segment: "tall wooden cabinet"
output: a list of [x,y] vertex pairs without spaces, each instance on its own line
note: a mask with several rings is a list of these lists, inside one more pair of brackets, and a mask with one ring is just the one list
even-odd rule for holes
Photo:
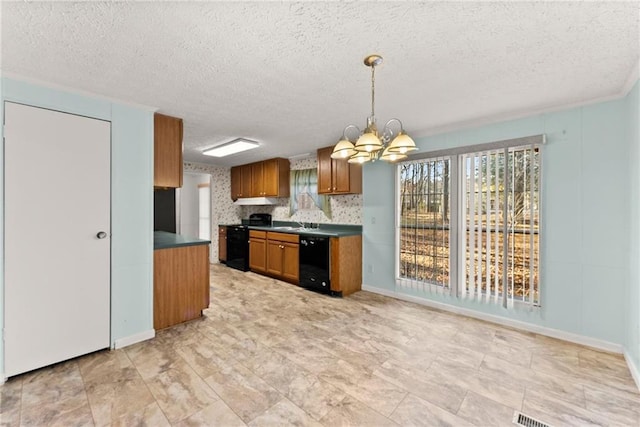
[[183,124],[182,119],[156,113],[154,116],[154,187],[165,188],[178,188],[182,186],[183,171],[182,166],[183,160],[182,156]]
[[323,148],[317,151],[318,167],[318,194],[336,195],[343,194],[353,194],[362,192],[362,166],[359,164],[351,164],[345,159],[332,159],[331,154],[334,146]]

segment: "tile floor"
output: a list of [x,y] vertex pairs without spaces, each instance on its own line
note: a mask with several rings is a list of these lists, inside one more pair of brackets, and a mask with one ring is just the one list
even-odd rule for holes
[[357,425],[366,426],[407,425],[497,426],[510,425],[515,408],[555,426],[574,425],[640,425],[640,396],[622,357],[529,333],[525,333],[365,292],[340,299],[319,295],[282,282],[216,265],[212,267],[212,305],[201,319],[158,332],[155,339],[115,351],[103,351],[13,378],[0,388],[0,426],[78,425],[151,426],[269,426],[273,425],[324,426]]

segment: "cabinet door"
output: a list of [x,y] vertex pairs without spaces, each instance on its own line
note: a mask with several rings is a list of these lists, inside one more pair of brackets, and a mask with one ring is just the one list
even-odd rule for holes
[[227,227],[219,227],[218,242],[218,255],[219,261],[224,262],[227,258]]
[[238,166],[231,168],[230,176],[231,182],[231,199],[235,201],[242,196],[242,167]]
[[241,180],[240,197],[246,198],[248,197],[252,197],[252,169],[251,165],[242,165],[241,168]]
[[259,162],[257,163],[251,164],[251,197],[259,197],[264,196],[263,173],[263,162]]
[[326,147],[317,151],[318,165],[318,194],[330,194],[333,192],[332,175],[332,160],[330,156],[333,149],[333,147]]
[[182,149],[183,127],[182,119],[158,114],[154,114],[154,187],[159,187],[178,188],[182,186]]
[[266,273],[266,261],[267,257],[266,246],[266,240],[264,239],[250,238],[250,246],[249,263],[250,270],[255,272]]
[[295,283],[299,283],[299,244],[289,243],[282,243],[283,249],[283,258],[282,277],[290,281]]
[[274,197],[279,197],[279,180],[278,159],[270,159],[262,162],[263,166],[263,196]]
[[277,276],[282,276],[283,268],[283,251],[284,247],[282,242],[272,240],[268,240],[267,265],[267,273]]
[[351,193],[350,170],[350,165],[347,160],[339,159],[333,159],[332,166],[333,176],[332,174],[333,182],[333,193]]

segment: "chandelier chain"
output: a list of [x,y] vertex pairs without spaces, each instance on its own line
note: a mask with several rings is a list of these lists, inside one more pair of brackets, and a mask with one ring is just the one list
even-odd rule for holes
[[375,65],[371,66],[372,73],[371,82],[371,91],[372,95],[371,100],[371,118],[375,117],[375,110],[374,112],[375,104]]

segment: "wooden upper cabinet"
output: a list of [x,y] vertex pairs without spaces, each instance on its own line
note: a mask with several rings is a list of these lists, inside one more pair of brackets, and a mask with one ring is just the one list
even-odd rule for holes
[[270,197],[288,197],[290,193],[290,164],[289,160],[281,158],[276,158],[264,161],[263,162],[263,196]]
[[167,188],[178,188],[182,186],[183,170],[182,144],[183,136],[183,123],[182,119],[155,113],[154,118],[154,187]]
[[240,165],[241,171],[241,188],[240,186],[241,191],[239,197],[251,197],[252,187],[252,169],[251,165]]
[[353,194],[362,192],[362,166],[359,164],[351,164],[345,159],[332,159],[331,154],[334,146],[323,148],[317,151],[318,165],[318,194]]
[[318,150],[317,156],[318,172],[318,194],[332,194],[333,188],[333,184],[332,165],[333,159],[330,157],[333,147],[326,147]]
[[289,184],[290,165],[289,160],[281,158],[272,159],[231,168],[231,197],[234,201],[239,198],[256,197],[288,197],[290,193]]
[[251,188],[251,197],[260,197],[264,196],[263,171],[263,162],[259,162],[251,164],[252,183]]
[[231,199],[235,201],[242,196],[242,170],[240,166],[231,167],[230,171],[231,189]]
[[231,197],[234,201],[240,198],[252,197],[251,189],[252,187],[252,170],[251,165],[242,165],[242,166],[231,167]]

